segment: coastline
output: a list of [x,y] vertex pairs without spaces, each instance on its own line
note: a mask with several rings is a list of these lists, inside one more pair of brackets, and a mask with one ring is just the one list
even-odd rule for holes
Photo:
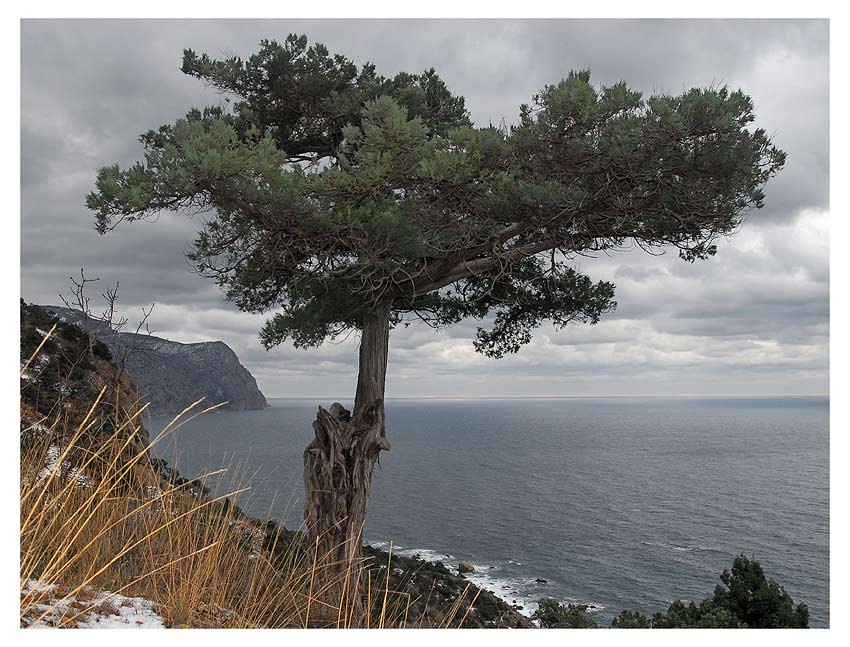
[[[453,573],[494,596],[517,613],[534,623],[531,617],[537,609],[539,598],[554,598],[563,603],[576,603],[588,605],[588,614],[595,615],[606,609],[603,605],[593,602],[565,599],[559,599],[556,594],[544,591],[540,585],[547,585],[548,581],[539,582],[537,574],[521,574],[505,572],[505,567],[492,563],[469,560],[428,548],[413,548],[392,544],[392,556],[418,559],[434,564],[441,564]],[[384,552],[388,551],[391,542],[380,540],[366,540],[363,545]],[[458,565],[462,561],[472,564],[474,571],[459,573]],[[506,562],[514,567],[522,567],[523,563],[510,559]]]

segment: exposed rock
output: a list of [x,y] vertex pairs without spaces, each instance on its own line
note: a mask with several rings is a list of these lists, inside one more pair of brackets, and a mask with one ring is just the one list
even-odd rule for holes
[[472,572],[475,570],[473,565],[466,561],[460,561],[458,564],[458,572],[461,573]]
[[[455,574],[440,562],[429,562],[414,558],[391,555],[367,545],[363,547],[364,556],[370,559],[370,578],[372,582],[372,591],[385,589],[387,573],[381,569],[390,559],[394,567],[390,574],[387,604],[388,617],[407,617],[406,627],[439,627],[443,626],[467,628],[531,628],[535,626],[530,619],[489,591],[481,589],[466,579]],[[382,605],[375,605],[374,612],[379,614]]]
[[536,578],[535,581],[536,583],[547,584],[548,582],[549,581],[543,578]]
[[[58,427],[65,433],[72,434],[74,429],[86,419],[92,404],[101,392],[101,411],[109,413],[97,427],[102,437],[91,434],[91,443],[96,445],[112,434],[115,408],[121,419],[121,412],[134,409],[139,399],[138,391],[126,374],[120,374],[111,361],[110,352],[106,345],[91,338],[77,327],[60,321],[38,306],[20,301],[21,366],[21,441],[24,445],[40,442],[57,419],[64,421]],[[136,442],[140,448],[147,444],[147,435],[139,423],[139,436]],[[48,332],[55,323],[57,329],[48,338]],[[62,438],[56,437],[53,442],[61,442]]]
[[75,324],[105,344],[109,349],[115,362],[120,366],[122,362],[127,373],[138,389],[143,403],[148,401],[151,415],[178,413],[203,396],[205,407],[227,402],[226,409],[233,410],[262,409],[268,405],[253,376],[240,364],[237,355],[223,342],[219,341],[184,344],[153,336],[124,332],[115,333],[106,323],[87,318],[79,311],[57,306],[41,306],[45,310],[52,313],[62,321]]

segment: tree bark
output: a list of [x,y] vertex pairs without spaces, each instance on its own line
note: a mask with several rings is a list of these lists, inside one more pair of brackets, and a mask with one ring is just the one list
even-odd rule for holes
[[361,331],[358,378],[353,416],[337,402],[327,410],[320,407],[313,428],[316,435],[304,453],[305,506],[304,515],[310,551],[314,551],[315,569],[311,595],[310,624],[314,626],[362,626],[367,611],[361,573],[363,566],[361,552],[363,531],[373,469],[381,451],[390,449],[385,433],[384,398],[389,336],[390,302],[375,309]]

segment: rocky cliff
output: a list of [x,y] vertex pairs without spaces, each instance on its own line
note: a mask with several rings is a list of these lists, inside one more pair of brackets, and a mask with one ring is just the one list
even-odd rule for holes
[[149,410],[152,415],[177,413],[203,396],[205,406],[228,402],[224,408],[232,410],[261,409],[268,405],[253,376],[240,364],[237,355],[222,341],[183,344],[154,336],[123,332],[115,333],[107,324],[87,318],[79,311],[57,306],[40,306],[64,322],[75,324],[104,343],[109,349],[115,362],[123,366],[132,381],[137,387],[143,402],[150,402]]

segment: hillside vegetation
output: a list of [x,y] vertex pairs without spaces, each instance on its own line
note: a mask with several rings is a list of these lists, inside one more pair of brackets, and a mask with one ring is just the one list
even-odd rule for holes
[[[317,603],[318,559],[301,534],[245,515],[230,499],[245,490],[236,483],[222,493],[211,493],[202,478],[187,480],[160,459],[150,459],[150,446],[190,417],[206,412],[198,403],[179,414],[158,438],[150,439],[140,421],[142,410],[135,387],[111,362],[109,349],[72,325],[58,321],[39,308],[21,302],[21,625],[68,627],[116,626],[215,627],[316,627]],[[499,599],[439,565],[368,549],[365,562],[350,568],[367,570],[370,584],[367,627],[474,627],[529,626],[531,622]],[[334,608],[335,626],[352,626],[349,608]]]

